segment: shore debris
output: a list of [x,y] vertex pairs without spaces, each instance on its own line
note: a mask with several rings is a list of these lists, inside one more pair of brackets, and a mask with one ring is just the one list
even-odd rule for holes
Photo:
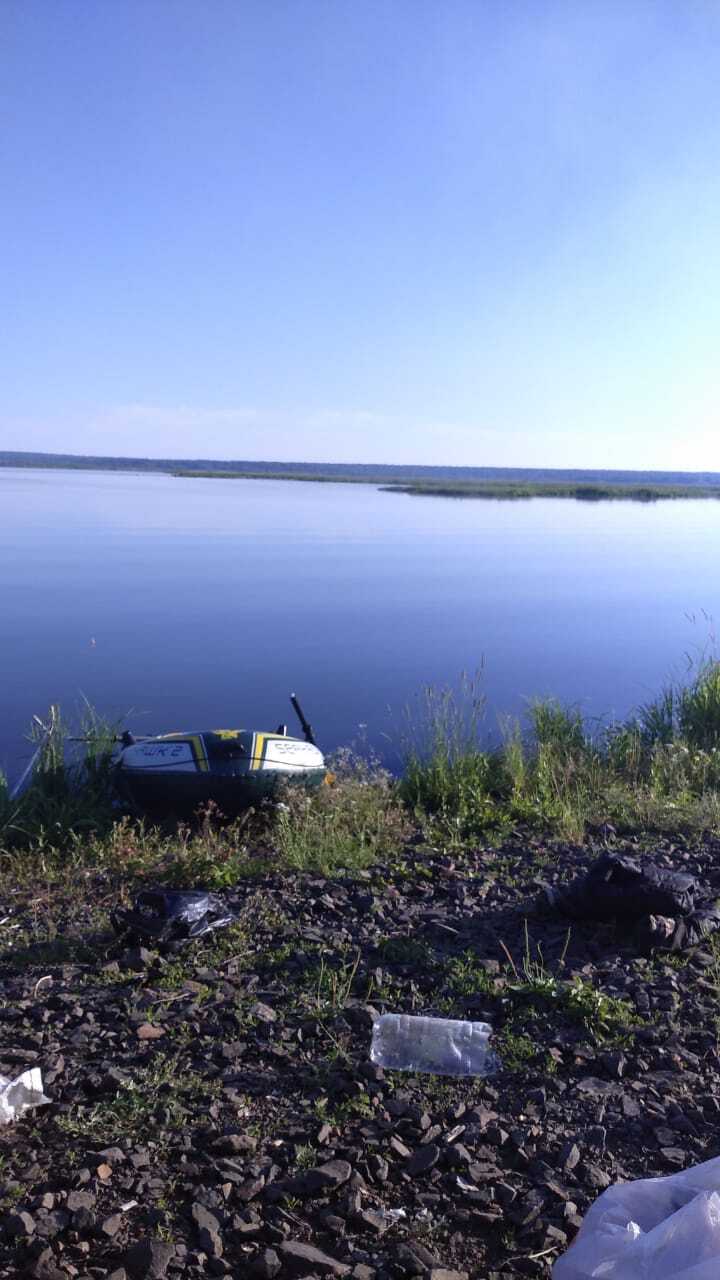
[[141,891],[136,897],[133,909],[117,907],[111,914],[111,922],[116,932],[130,940],[141,942],[151,941],[160,945],[181,945],[199,938],[233,923],[237,918],[216,895],[203,891],[181,891],[154,889]]
[[635,926],[638,944],[644,949],[680,950],[697,944],[720,928],[720,912],[715,907],[711,892],[704,892],[696,878],[685,873],[667,870],[623,854],[604,854],[587,872],[561,887],[547,887],[544,892],[545,901],[553,909],[573,919],[602,922],[614,919]]
[[50,1099],[44,1095],[40,1068],[35,1067],[27,1070],[14,1080],[0,1075],[0,1126],[9,1124],[16,1120],[27,1110],[50,1103]]
[[720,1158],[715,1158],[671,1176],[646,1179],[610,1187],[593,1204],[584,1219],[576,1240],[566,1254],[556,1262],[552,1272],[553,1280],[590,1280],[601,1275],[606,1280],[684,1280],[717,1280],[720,1265]]
[[499,1068],[499,1062],[488,1046],[493,1028],[487,1023],[388,1013],[377,1018],[373,1024],[371,1059],[375,1064],[388,1069],[422,1072],[448,1076],[487,1076]]

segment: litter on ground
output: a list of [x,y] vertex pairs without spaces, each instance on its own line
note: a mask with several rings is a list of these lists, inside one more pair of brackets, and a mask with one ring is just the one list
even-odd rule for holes
[[47,1104],[51,1101],[43,1092],[42,1078],[40,1069],[35,1067],[27,1070],[13,1080],[0,1075],[0,1125],[6,1125],[16,1120],[26,1111],[32,1108]]

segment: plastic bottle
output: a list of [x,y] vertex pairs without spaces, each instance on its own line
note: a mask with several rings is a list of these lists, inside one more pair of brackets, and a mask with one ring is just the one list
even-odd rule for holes
[[424,1072],[450,1076],[487,1076],[499,1067],[498,1059],[488,1046],[492,1028],[486,1023],[397,1014],[383,1014],[374,1021],[370,1059],[376,1064],[388,1069]]

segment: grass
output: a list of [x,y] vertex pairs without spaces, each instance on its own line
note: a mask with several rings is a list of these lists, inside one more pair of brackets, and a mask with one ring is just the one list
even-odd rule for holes
[[667,687],[625,723],[609,725],[587,724],[577,707],[566,707],[550,699],[531,702],[524,722],[505,723],[502,745],[488,746],[483,729],[483,705],[475,681],[461,683],[459,690],[427,691],[415,720],[419,730],[408,743],[399,790],[401,797],[436,838],[461,842],[492,832],[507,833],[520,823],[581,842],[590,831],[606,828],[668,832],[720,829],[720,663],[709,659],[690,671],[688,680]]
[[536,1069],[542,1061],[544,1071],[555,1072],[557,1064],[547,1050],[545,1041],[548,1025],[560,1028],[569,1024],[580,1024],[590,1041],[597,1046],[626,1046],[631,1042],[634,1028],[642,1022],[634,1006],[627,1000],[607,993],[577,975],[565,977],[563,972],[570,938],[569,930],[562,952],[551,970],[546,964],[540,946],[531,943],[526,920],[524,954],[517,962],[506,948],[508,982],[504,987],[505,1021],[493,1038],[493,1046],[500,1056],[504,1069],[518,1073]]
[[[73,755],[58,712],[32,784],[19,799],[11,802],[7,787],[0,787],[0,871],[10,872],[16,885],[45,886],[45,895],[76,892],[82,880],[102,870],[110,898],[153,880],[182,887],[224,888],[272,869],[333,875],[356,875],[375,864],[399,859],[410,835],[449,850],[489,835],[502,837],[520,826],[576,842],[606,829],[671,833],[720,829],[720,662],[704,661],[621,724],[586,724],[579,710],[547,699],[531,703],[523,722],[506,723],[500,743],[487,733],[480,676],[464,677],[456,689],[425,689],[406,716],[403,732],[403,768],[395,778],[371,761],[344,752],[334,764],[334,782],[313,795],[290,787],[279,804],[254,811],[229,824],[210,806],[191,824],[150,824],[124,811],[112,791],[112,726],[103,725],[86,707],[83,753]],[[53,922],[47,918],[24,943],[54,944]],[[407,947],[407,964],[414,963],[412,940],[392,944]]]
[[124,1138],[137,1139],[147,1136],[148,1131],[182,1129],[220,1093],[221,1085],[198,1074],[179,1069],[179,1056],[156,1051],[134,1078],[122,1082],[113,1096],[85,1106],[75,1106],[57,1116],[54,1123],[71,1140],[83,1139],[99,1143],[110,1144]]

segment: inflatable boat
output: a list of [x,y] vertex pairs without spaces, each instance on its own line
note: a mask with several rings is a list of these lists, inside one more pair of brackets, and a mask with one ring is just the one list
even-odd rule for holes
[[325,781],[327,774],[323,755],[315,743],[312,728],[305,719],[296,697],[290,697],[300,719],[304,739],[289,736],[285,724],[272,731],[221,729],[172,733],[139,739],[128,733],[123,734],[115,767],[118,790],[137,807],[147,812],[186,815],[213,801],[225,816],[233,816],[277,795],[283,785],[299,785],[313,790]]

